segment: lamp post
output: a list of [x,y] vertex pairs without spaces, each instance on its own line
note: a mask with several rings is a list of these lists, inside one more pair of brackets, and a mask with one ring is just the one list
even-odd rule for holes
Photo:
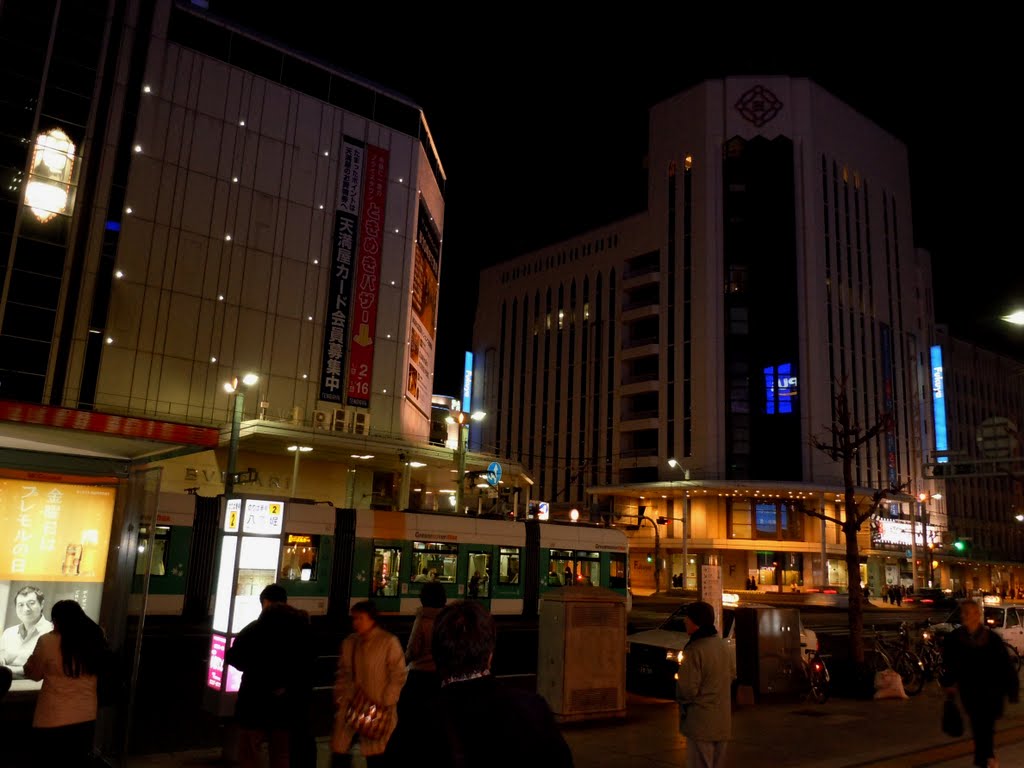
[[459,425],[457,443],[455,454],[458,472],[458,482],[456,490],[456,509],[458,514],[463,514],[463,499],[466,470],[466,456],[469,433],[469,420],[481,421],[487,414],[479,410],[468,415],[465,411],[457,411],[452,421]]
[[300,454],[307,453],[313,450],[312,446],[296,445],[288,446],[287,450],[294,453],[294,457],[293,470],[291,482],[291,493],[293,497],[297,496],[297,483],[299,468]]
[[[690,515],[690,500],[688,495],[684,498],[683,505],[683,514],[682,525],[683,523],[682,540],[683,575],[682,584],[684,590],[688,588],[688,572],[689,568],[688,551],[688,523]],[[672,469],[677,469],[684,474],[684,479],[689,479],[689,474],[688,470],[684,470],[675,458],[669,458],[667,463]],[[673,497],[673,505],[676,503]],[[674,479],[672,482],[674,487]]]
[[241,381],[236,377],[223,385],[225,392],[233,395],[233,405],[227,469],[225,477],[225,497],[233,495],[236,470],[237,456],[241,422],[244,405],[244,390],[241,388],[243,384],[247,388],[257,383],[259,379],[255,373],[247,373],[242,377]]

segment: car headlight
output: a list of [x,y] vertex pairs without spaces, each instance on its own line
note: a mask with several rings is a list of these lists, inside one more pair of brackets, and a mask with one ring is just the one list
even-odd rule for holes
[[666,660],[671,661],[675,661],[678,663],[682,663],[684,656],[684,652],[681,650],[677,651],[670,649],[666,649]]
[[932,636],[930,632],[926,631],[924,631],[923,633],[922,631],[922,636],[923,640],[927,641],[931,639]]

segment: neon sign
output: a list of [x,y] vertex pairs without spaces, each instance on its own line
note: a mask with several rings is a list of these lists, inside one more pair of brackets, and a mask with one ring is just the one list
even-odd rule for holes
[[[942,352],[940,346],[936,345],[930,348],[930,354],[932,370],[933,410],[935,434],[935,445],[936,451],[948,451],[946,416],[944,398],[944,382]],[[938,456],[937,463],[947,463],[949,458],[945,456]]]

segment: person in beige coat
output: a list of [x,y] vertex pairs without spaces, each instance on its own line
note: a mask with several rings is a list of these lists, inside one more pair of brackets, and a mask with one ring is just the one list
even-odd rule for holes
[[[335,697],[338,709],[331,743],[335,768],[351,765],[350,750],[355,740],[359,739],[359,750],[366,759],[368,768],[383,764],[387,744],[397,722],[396,707],[407,673],[404,653],[398,638],[377,625],[377,611],[372,601],[363,601],[353,605],[351,611],[353,631],[341,644],[335,688]],[[381,738],[369,739],[359,736],[346,717],[349,705],[359,687],[372,701],[390,710],[391,722]]]

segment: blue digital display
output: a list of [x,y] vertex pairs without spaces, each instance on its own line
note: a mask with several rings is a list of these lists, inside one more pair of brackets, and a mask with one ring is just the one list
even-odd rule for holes
[[[937,451],[948,451],[948,445],[944,394],[943,365],[941,346],[935,345],[930,348],[930,353],[932,372],[933,406],[935,437],[935,447]],[[940,456],[936,459],[938,463],[948,463],[948,457]]]
[[798,394],[798,379],[791,363],[784,363],[777,366],[770,366],[763,369],[765,381],[765,414],[790,414],[794,412],[794,402]]

